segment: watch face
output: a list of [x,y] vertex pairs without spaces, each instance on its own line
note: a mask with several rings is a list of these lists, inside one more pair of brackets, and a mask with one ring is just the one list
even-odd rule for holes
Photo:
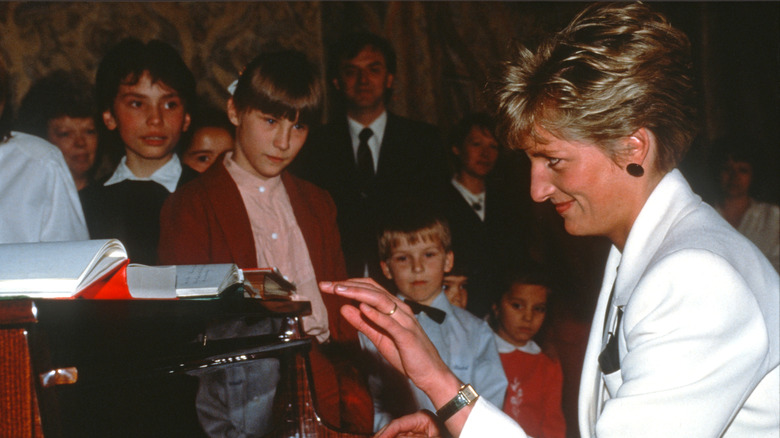
[[467,384],[460,388],[455,397],[437,411],[436,415],[443,421],[449,418],[461,409],[475,401],[479,396],[470,384]]
[[466,404],[469,404],[475,400],[479,397],[475,390],[474,389],[470,384],[468,384],[459,392],[464,398],[466,402]]

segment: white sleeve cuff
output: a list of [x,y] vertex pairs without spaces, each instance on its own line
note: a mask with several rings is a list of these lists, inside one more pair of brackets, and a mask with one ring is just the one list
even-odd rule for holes
[[460,438],[478,438],[489,436],[499,438],[522,438],[527,436],[519,425],[502,411],[481,396],[474,404],[471,412],[460,434]]

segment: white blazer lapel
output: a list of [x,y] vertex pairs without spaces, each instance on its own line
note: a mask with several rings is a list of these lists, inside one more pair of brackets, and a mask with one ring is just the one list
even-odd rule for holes
[[679,170],[675,169],[667,174],[659,183],[653,191],[640,212],[631,229],[624,248],[622,261],[615,287],[615,304],[620,307],[626,304],[639,281],[666,238],[671,228],[686,212],[691,210],[701,200],[696,195],[688,196],[684,195],[687,184]]
[[617,269],[621,259],[621,253],[613,246],[607,260],[602,286],[590,332],[582,369],[579,398],[579,421],[580,433],[582,437],[591,437],[595,435],[595,424],[602,408],[603,394],[605,389],[599,366],[598,358],[603,348],[602,343],[604,324],[610,294],[617,275]]
[[[584,361],[580,387],[579,404],[579,425],[582,438],[595,436],[595,424],[603,408],[603,404],[608,398],[598,359],[605,345],[605,320],[608,328],[614,322],[615,316],[607,308],[609,297],[614,286],[613,308],[626,305],[635,287],[663,241],[673,223],[689,208],[700,200],[697,196],[687,197],[680,194],[681,188],[688,185],[679,171],[675,169],[665,176],[655,189],[643,207],[630,232],[623,253],[613,247],[608,258],[601,290],[590,333]],[[622,347],[620,353],[621,360],[625,352],[625,343],[621,341]],[[622,328],[618,327],[616,335],[624,338]]]

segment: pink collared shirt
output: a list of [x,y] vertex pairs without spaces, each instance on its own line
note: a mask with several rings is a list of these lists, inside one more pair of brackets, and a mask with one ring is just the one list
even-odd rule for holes
[[322,299],[306,244],[296,219],[286,190],[280,176],[264,180],[241,168],[232,158],[232,152],[227,152],[224,161],[224,166],[236,184],[240,193],[251,224],[257,257],[257,267],[275,266],[290,280],[297,285],[297,299],[311,301],[312,315],[303,318],[303,325],[306,333],[315,337],[322,343],[330,337],[327,312]]

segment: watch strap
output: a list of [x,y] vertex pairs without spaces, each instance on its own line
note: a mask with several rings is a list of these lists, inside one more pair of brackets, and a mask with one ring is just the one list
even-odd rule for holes
[[436,412],[436,415],[442,423],[451,417],[460,410],[474,402],[479,396],[472,386],[470,384],[466,384],[461,387],[456,395]]

